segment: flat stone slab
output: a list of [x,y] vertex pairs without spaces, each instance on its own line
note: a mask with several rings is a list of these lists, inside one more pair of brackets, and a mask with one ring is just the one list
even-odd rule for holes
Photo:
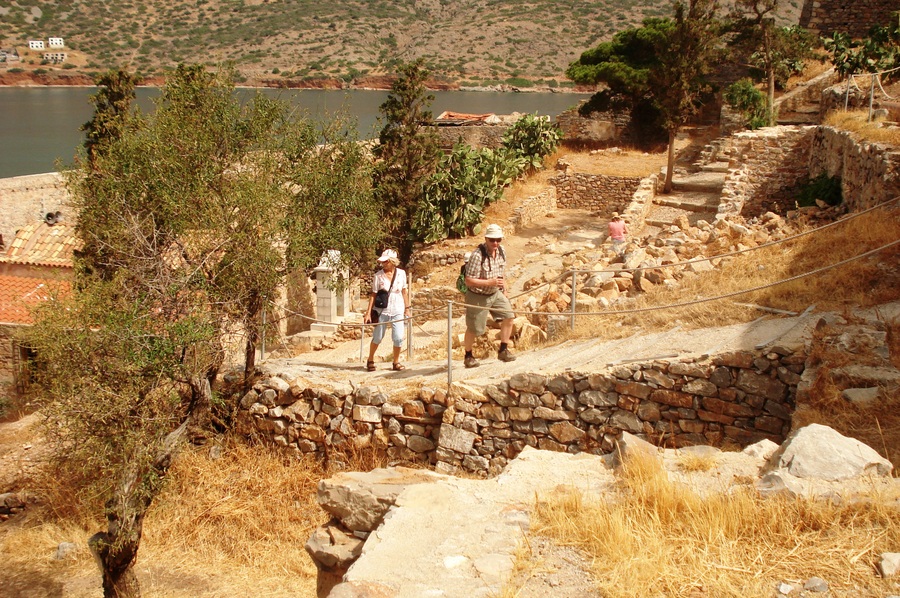
[[678,192],[667,195],[657,195],[654,199],[654,204],[672,207],[689,211],[713,213],[717,211],[720,201],[720,195],[717,193],[695,192]]
[[702,172],[686,175],[673,177],[673,189],[677,191],[697,191],[720,192],[723,187],[725,179],[725,174],[720,172]]
[[[385,591],[394,598],[449,597],[462,596],[479,598],[499,595],[514,567],[516,550],[529,526],[529,514],[536,494],[545,496],[563,488],[579,490],[589,496],[601,496],[614,485],[614,476],[603,458],[586,454],[574,455],[535,450],[527,446],[501,475],[491,480],[470,480],[454,478],[409,487],[397,497],[395,508],[389,511],[381,527],[370,535],[359,558],[350,568],[332,595],[342,596],[342,587]],[[555,471],[555,476],[546,476],[547,471]],[[383,595],[376,593],[347,595]]]

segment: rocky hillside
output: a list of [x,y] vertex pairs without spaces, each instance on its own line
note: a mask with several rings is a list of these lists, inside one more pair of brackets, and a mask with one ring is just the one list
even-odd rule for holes
[[[181,62],[216,64],[233,63],[245,82],[300,87],[314,80],[349,85],[366,86],[367,78],[393,72],[396,62],[425,57],[438,79],[463,85],[545,85],[553,87],[565,82],[563,71],[584,50],[649,16],[665,16],[671,13],[671,0],[536,0],[526,3],[510,0],[336,0],[327,3],[302,0],[149,0],[141,3],[130,0],[12,0],[0,6],[0,48],[17,47],[24,60],[10,67],[27,70],[52,68],[41,64],[40,53],[27,51],[27,40],[64,37],[69,63],[59,67],[91,72],[124,66],[145,75],[154,75]],[[782,21],[797,23],[801,2],[782,2]]]

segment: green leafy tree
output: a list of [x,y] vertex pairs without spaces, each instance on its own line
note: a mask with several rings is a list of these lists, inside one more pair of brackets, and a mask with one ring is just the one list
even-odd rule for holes
[[211,385],[232,340],[244,338],[245,385],[253,374],[260,317],[289,273],[313,267],[325,249],[340,249],[342,264],[357,272],[367,265],[380,240],[367,156],[344,122],[335,121],[319,131],[305,119],[293,119],[289,105],[258,94],[244,102],[235,93],[230,73],[207,73],[202,67],[181,65],[168,79],[152,115],[131,117],[117,135],[109,136],[90,160],[84,155],[66,176],[78,217],[76,231],[83,245],[77,256],[75,294],[67,301],[51,302],[39,316],[29,341],[41,355],[39,374],[57,458],[75,467],[81,466],[99,490],[90,495],[106,497],[107,530],[92,537],[91,546],[100,561],[106,596],[134,596],[140,591],[132,571],[140,540],[143,518],[166,473],[172,455],[188,432],[202,435],[210,417]]
[[778,0],[736,0],[734,11],[735,27],[738,33],[733,42],[733,46],[749,53],[748,62],[763,72],[767,87],[767,125],[775,125],[774,102],[776,84],[780,81],[783,85],[790,75],[803,71],[805,60],[813,56],[814,43],[815,37],[799,26],[776,27],[774,15],[778,7]]
[[398,78],[394,82],[387,100],[379,107],[384,123],[379,136],[379,144],[374,150],[377,161],[374,174],[374,184],[376,196],[383,207],[389,235],[392,244],[399,248],[401,259],[405,261],[409,257],[412,247],[412,240],[409,233],[426,184],[434,172],[441,154],[435,131],[429,125],[433,119],[429,108],[435,97],[427,91],[425,84],[429,74],[422,59],[401,65]]
[[671,192],[674,169],[674,146],[677,133],[687,120],[697,112],[702,94],[710,90],[706,78],[712,70],[719,47],[719,23],[716,17],[718,6],[716,0],[691,0],[686,4],[676,1],[674,18],[671,28],[663,35],[656,38],[656,54],[659,62],[648,70],[648,83],[655,102],[661,113],[664,127],[668,134],[668,165],[664,188],[665,193]]
[[767,103],[766,98],[750,79],[744,78],[730,85],[723,94],[723,99],[733,108],[743,114],[749,129],[757,129],[767,125]]

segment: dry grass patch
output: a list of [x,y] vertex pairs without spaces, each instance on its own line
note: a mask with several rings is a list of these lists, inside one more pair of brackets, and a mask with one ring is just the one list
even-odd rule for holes
[[[316,569],[303,547],[315,527],[328,519],[315,500],[316,483],[326,475],[320,463],[310,459],[292,458],[274,448],[229,443],[218,460],[210,457],[208,448],[189,449],[178,456],[169,473],[169,483],[153,504],[144,523],[144,534],[135,568],[145,596],[315,596]],[[102,519],[75,495],[68,495],[73,509],[38,510],[16,527],[0,530],[0,550],[6,559],[0,579],[9,588],[49,588],[46,593],[32,591],[10,595],[35,596],[40,595],[97,596],[101,575],[86,546],[88,536],[103,528]],[[59,542],[75,542],[79,547],[73,558],[60,562],[51,558]],[[348,454],[334,461],[344,467],[363,468],[366,464]],[[52,506],[58,500],[66,499],[61,491],[49,498]],[[61,488],[72,485],[61,481],[56,484]]]
[[658,596],[769,596],[780,581],[796,582],[817,576],[829,581],[832,596],[885,596],[894,590],[893,582],[876,577],[872,564],[881,552],[895,550],[900,540],[900,511],[896,506],[896,497],[876,497],[865,503],[776,499],[762,499],[749,488],[738,488],[729,494],[700,497],[687,487],[669,482],[658,460],[635,458],[622,468],[618,481],[620,499],[605,502],[587,501],[575,493],[537,502],[535,531],[562,544],[578,547],[594,560],[593,572],[601,595],[611,598]]
[[713,454],[700,454],[685,452],[677,455],[677,464],[680,469],[686,472],[705,472],[716,468],[718,464],[718,458]]
[[824,124],[853,133],[856,137],[863,140],[894,145],[900,145],[900,127],[894,126],[884,126],[879,121],[868,122],[868,110],[853,110],[851,111],[834,111],[826,115]]
[[556,157],[566,161],[578,173],[643,178],[659,172],[661,168],[667,165],[667,155],[666,151],[658,152],[652,152],[626,147],[612,150],[602,150],[593,154],[586,151],[563,151]]

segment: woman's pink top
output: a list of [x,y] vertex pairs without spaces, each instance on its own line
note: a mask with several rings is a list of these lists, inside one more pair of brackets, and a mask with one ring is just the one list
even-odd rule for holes
[[627,231],[627,227],[624,221],[618,220],[620,221],[611,221],[608,225],[609,235],[613,240],[620,241],[625,241],[625,235]]

